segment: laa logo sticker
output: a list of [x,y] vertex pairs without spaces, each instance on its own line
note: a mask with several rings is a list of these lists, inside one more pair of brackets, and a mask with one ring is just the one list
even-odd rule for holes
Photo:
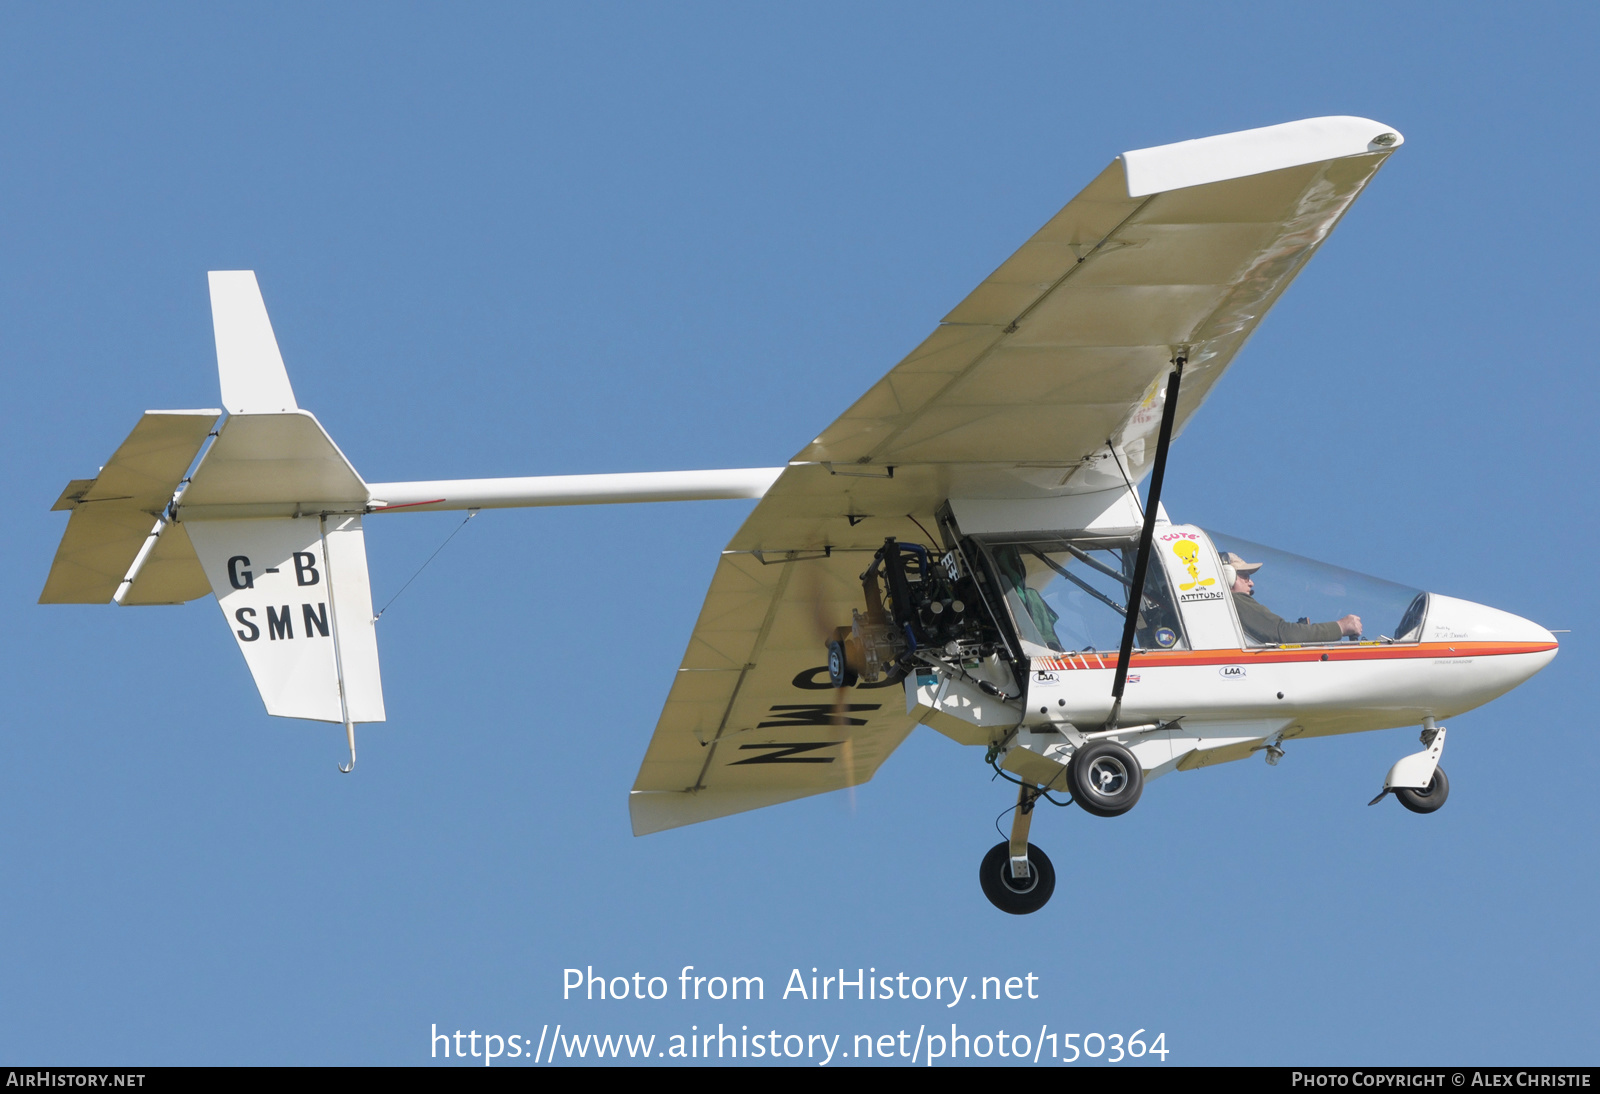
[[1226,679],[1243,679],[1246,675],[1246,670],[1245,666],[1239,665],[1227,665],[1219,668],[1219,674]]

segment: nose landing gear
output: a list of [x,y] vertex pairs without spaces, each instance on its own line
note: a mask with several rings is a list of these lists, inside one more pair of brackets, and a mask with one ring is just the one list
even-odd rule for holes
[[1368,804],[1373,806],[1392,792],[1406,809],[1419,814],[1431,813],[1442,807],[1448,797],[1449,783],[1444,771],[1438,765],[1446,734],[1445,727],[1435,725],[1433,717],[1425,718],[1420,740],[1425,747],[1424,751],[1403,758],[1394,765],[1386,777],[1383,791]]

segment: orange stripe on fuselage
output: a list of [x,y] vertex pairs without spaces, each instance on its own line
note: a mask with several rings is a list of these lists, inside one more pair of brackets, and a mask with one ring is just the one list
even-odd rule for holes
[[[1151,669],[1161,667],[1223,665],[1247,660],[1253,663],[1329,662],[1494,656],[1538,653],[1558,649],[1555,642],[1428,642],[1411,644],[1364,643],[1359,645],[1323,646],[1279,646],[1258,648],[1186,651],[1138,651],[1130,657],[1130,668]],[[1116,668],[1118,654],[1092,652],[1033,658],[1033,668],[1063,671],[1102,667]]]

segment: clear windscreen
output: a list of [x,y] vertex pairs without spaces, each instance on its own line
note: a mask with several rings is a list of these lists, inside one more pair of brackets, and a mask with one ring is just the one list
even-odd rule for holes
[[[1256,606],[1240,605],[1238,592],[1234,598],[1249,645],[1339,641],[1349,638],[1326,626],[1352,616],[1360,618],[1361,639],[1402,642],[1419,641],[1427,597],[1420,590],[1276,549],[1224,533],[1207,530],[1225,566],[1231,553],[1248,566],[1259,562],[1261,567],[1246,574],[1254,584],[1252,596]],[[1308,633],[1320,624],[1322,633]]]

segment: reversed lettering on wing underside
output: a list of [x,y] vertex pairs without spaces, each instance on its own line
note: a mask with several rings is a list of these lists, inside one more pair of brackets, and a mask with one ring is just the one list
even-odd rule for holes
[[812,743],[784,743],[750,744],[740,746],[741,751],[754,749],[767,750],[761,754],[745,759],[731,762],[728,766],[735,766],[760,764],[797,763],[833,763],[834,757],[828,756],[807,756],[802,754],[820,749],[834,746],[843,742],[816,742]]
[[863,726],[867,724],[867,718],[848,717],[848,713],[877,711],[883,704],[825,704],[775,704],[769,709],[774,719],[758,723],[757,728],[816,726]]

